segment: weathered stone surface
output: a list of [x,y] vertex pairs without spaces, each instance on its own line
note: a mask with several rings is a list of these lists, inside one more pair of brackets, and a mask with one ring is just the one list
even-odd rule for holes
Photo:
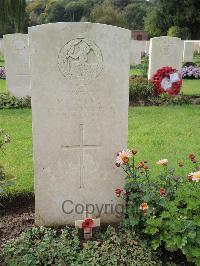
[[151,39],[150,42],[150,48],[149,65],[148,78],[150,79],[155,72],[159,69],[165,66],[169,66],[174,68],[178,70],[181,69],[182,65],[183,49],[183,43],[181,39],[180,38],[164,36],[160,36],[162,37],[156,37]]
[[17,98],[21,98],[23,97],[30,96],[30,79],[29,64],[28,41],[28,35],[26,34],[16,33],[17,34],[12,34],[4,35],[3,37],[4,57],[5,61],[6,79],[8,91]]
[[[102,222],[114,222],[120,220],[116,216],[120,210],[122,201],[114,195],[115,188],[123,186],[123,175],[115,165],[116,152],[127,146],[128,116],[128,85],[130,32],[124,29],[107,25],[87,23],[54,23],[29,28],[29,38],[31,69],[32,103],[33,123],[33,133],[35,172],[36,224],[45,225],[72,224],[77,220],[82,218],[83,212],[81,205],[92,204],[88,209],[91,213],[94,206],[93,217],[100,216]],[[75,211],[76,204],[80,204],[76,211]],[[72,209],[72,213],[66,215]]]
[[142,42],[140,41],[135,40],[131,40],[130,43],[130,65],[135,66],[133,65],[137,65],[141,63],[142,47]]
[[186,41],[184,41],[184,46],[183,57],[183,61],[186,62],[191,62],[193,61],[194,47],[194,42]]

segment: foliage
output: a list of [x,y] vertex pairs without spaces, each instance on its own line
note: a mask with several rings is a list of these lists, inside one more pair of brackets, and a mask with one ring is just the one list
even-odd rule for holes
[[165,35],[165,32],[163,28],[162,22],[162,18],[160,17],[159,16],[157,9],[158,8],[151,8],[144,19],[144,30],[148,33],[150,37],[155,37]]
[[[5,188],[13,184],[11,181],[14,177],[6,173],[4,168],[1,164],[0,167],[0,193],[4,192],[4,188]],[[0,153],[4,152],[5,148],[6,145],[10,143],[11,139],[9,135],[5,133],[5,131],[4,129],[0,129]]]
[[138,75],[137,74],[139,75],[147,78],[147,74],[148,70],[149,59],[148,55],[142,55],[141,62],[141,64],[137,65],[132,67],[130,71],[130,74],[134,75],[134,74]]
[[151,98],[149,102],[153,105],[159,105],[157,106],[165,105],[163,106],[172,105],[183,105],[190,104],[192,103],[190,97],[185,95],[182,93],[181,93],[178,95],[173,96],[173,97],[166,94],[162,94],[156,97],[152,98]]
[[9,24],[9,23],[13,24],[16,32],[22,32],[24,31],[25,17],[25,13],[26,1],[24,0],[1,0],[0,3],[0,22],[1,26],[5,24]]
[[136,77],[134,78],[130,78],[129,85],[129,95],[130,101],[147,100],[147,99],[152,97],[156,94],[154,92],[154,87],[151,81],[150,82],[147,78],[141,77]]
[[115,26],[124,27],[125,27],[125,21],[122,14],[118,11],[110,1],[104,1],[102,4],[98,5],[92,10],[90,15],[89,17],[89,21],[94,22],[106,24]]
[[0,67],[0,79],[6,79],[5,67],[1,66]]
[[92,8],[97,4],[103,2],[100,0],[82,0],[76,1],[66,0],[57,0],[59,1],[51,0],[36,0],[28,3],[26,10],[29,18],[29,24],[30,26],[44,23],[55,22],[67,21],[71,22],[76,21],[87,20]]
[[30,108],[31,106],[31,98],[29,97],[24,98],[20,99],[15,98],[14,96],[10,96],[9,93],[0,93],[0,109],[4,109],[19,108],[23,108],[27,107]]
[[173,37],[177,37],[181,38],[185,40],[190,38],[190,33],[188,28],[184,28],[176,26],[173,26],[169,28],[167,34],[169,36]]
[[200,39],[200,31],[199,26],[200,20],[199,13],[200,5],[199,1],[188,1],[176,0],[178,1],[171,0],[165,1],[167,0],[159,0],[155,6],[151,11],[147,13],[145,20],[145,29],[151,37],[162,35],[166,35],[169,30],[174,32],[174,28],[170,29],[172,27],[176,27],[181,35],[185,39]]
[[129,28],[130,29],[139,30],[143,30],[144,26],[144,17],[146,16],[148,3],[147,1],[137,1],[139,2],[134,2],[124,7],[123,12],[124,18]]
[[181,69],[181,74],[182,78],[187,79],[200,79],[200,67],[195,67],[197,66],[189,65],[191,66],[186,66]]
[[143,243],[137,239],[137,237],[133,231],[121,228],[118,231],[109,225],[105,233],[100,234],[98,241],[92,240],[85,242],[80,242],[79,237],[78,230],[69,227],[63,228],[60,232],[53,229],[42,227],[36,227],[29,229],[21,234],[17,239],[12,241],[4,246],[0,259],[7,265],[34,266],[35,265],[114,265],[161,265],[160,261],[155,257],[150,248],[145,247]]
[[131,225],[135,230],[141,234],[145,234],[149,235],[153,248],[156,249],[164,243],[165,247],[171,251],[176,251],[180,249],[187,257],[189,261],[194,261],[198,266],[200,263],[200,223],[199,219],[200,207],[200,167],[197,165],[198,161],[194,154],[189,154],[189,159],[192,165],[192,173],[184,173],[184,162],[179,160],[178,165],[181,170],[177,171],[175,169],[168,166],[168,159],[159,160],[156,164],[161,168],[159,175],[154,178],[150,176],[150,170],[146,160],[141,161],[136,164],[135,159],[138,150],[124,150],[118,153],[115,166],[119,167],[121,166],[125,172],[125,185],[124,190],[118,191],[117,196],[122,196],[126,202],[126,224]]

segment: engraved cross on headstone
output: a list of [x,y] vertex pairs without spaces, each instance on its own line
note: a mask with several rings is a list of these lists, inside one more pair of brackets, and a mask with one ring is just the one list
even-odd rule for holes
[[95,149],[97,149],[101,146],[97,145],[92,145],[94,144],[88,145],[84,145],[84,124],[80,124],[80,144],[78,145],[62,145],[62,148],[67,149],[76,149],[80,150],[80,182],[80,188],[84,188],[84,150]]

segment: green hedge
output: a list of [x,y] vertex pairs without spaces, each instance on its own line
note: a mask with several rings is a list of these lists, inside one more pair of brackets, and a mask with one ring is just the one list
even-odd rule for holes
[[21,108],[31,108],[31,98],[29,97],[24,98],[20,99],[15,98],[14,96],[10,96],[10,94],[8,93],[0,93],[0,109],[4,109]]

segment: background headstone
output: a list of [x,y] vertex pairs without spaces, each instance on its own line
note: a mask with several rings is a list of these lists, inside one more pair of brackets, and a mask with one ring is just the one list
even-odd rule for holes
[[3,37],[4,57],[5,61],[6,81],[9,93],[17,98],[22,98],[30,95],[30,80],[29,63],[28,40],[28,34],[15,33],[17,34],[12,34],[4,35]]
[[133,40],[131,40],[130,43],[130,65],[133,66],[137,65],[141,63],[142,49],[141,41]]
[[172,67],[178,70],[180,70],[182,66],[183,54],[183,43],[181,39],[180,38],[164,36],[160,36],[162,37],[156,37],[151,39],[150,42],[150,48],[149,63],[148,78],[150,79],[155,72],[159,69],[166,66]]
[[196,52],[200,53],[200,40],[196,40],[198,41],[193,41],[194,43],[194,52]]
[[0,54],[3,55],[3,39],[0,39]]
[[148,55],[149,55],[149,51],[150,41],[146,41],[145,48],[145,54]]
[[194,47],[194,42],[186,41],[184,41],[184,45],[183,58],[183,62],[191,62],[193,61]]
[[[119,220],[116,215],[115,208],[122,201],[114,195],[115,188],[123,186],[123,176],[115,166],[115,160],[116,152],[127,146],[128,114],[128,87],[130,31],[120,28],[101,24],[83,23],[56,23],[37,26],[29,28],[29,40],[31,72],[33,130],[35,177],[36,224],[44,225],[73,224],[75,220],[81,219],[83,214],[81,205],[93,204],[94,208],[93,217],[100,215],[96,205],[102,209],[101,222],[114,222]],[[72,209],[72,214],[65,214]],[[79,214],[75,211],[77,204]],[[91,205],[88,212],[92,212]]]

